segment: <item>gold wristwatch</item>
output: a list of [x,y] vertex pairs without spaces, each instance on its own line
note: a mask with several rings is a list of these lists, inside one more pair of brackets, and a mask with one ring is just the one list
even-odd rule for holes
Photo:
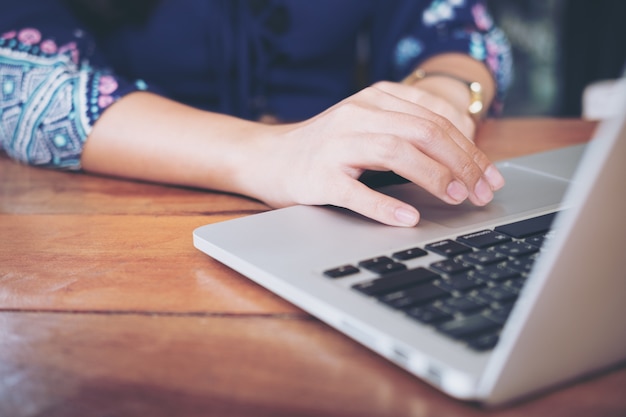
[[483,95],[483,89],[481,84],[475,80],[471,82],[455,75],[439,71],[427,72],[422,69],[416,69],[410,76],[406,78],[404,82],[408,84],[411,84],[416,81],[433,76],[446,77],[460,82],[468,87],[470,95],[470,102],[468,107],[468,111],[471,117],[478,121],[481,117],[482,112],[484,108]]

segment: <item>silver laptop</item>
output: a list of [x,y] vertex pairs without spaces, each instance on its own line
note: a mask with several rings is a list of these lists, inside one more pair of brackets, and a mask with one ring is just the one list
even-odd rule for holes
[[195,247],[303,309],[401,367],[456,398],[492,405],[507,403],[626,360],[626,220],[626,104],[622,105],[620,116],[602,123],[591,143],[509,160],[497,164],[508,183],[487,207],[447,206],[411,183],[388,185],[380,189],[415,205],[423,215],[416,228],[399,228],[378,224],[346,210],[330,207],[295,206],[201,227],[193,232]]

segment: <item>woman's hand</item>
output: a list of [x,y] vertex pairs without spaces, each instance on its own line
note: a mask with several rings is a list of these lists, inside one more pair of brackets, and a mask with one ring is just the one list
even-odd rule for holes
[[94,126],[83,151],[81,162],[84,169],[89,172],[154,182],[198,187],[242,194],[256,198],[274,207],[302,204],[342,206],[389,225],[414,226],[419,220],[419,212],[410,205],[371,189],[358,180],[365,170],[392,171],[424,188],[447,203],[458,204],[467,199],[477,205],[487,204],[505,181],[487,157],[451,121],[424,105],[433,101],[416,87],[397,83],[381,82],[363,90],[309,120],[288,125],[268,125],[195,109],[148,92],[133,92],[110,106]]
[[[465,129],[460,121],[448,119],[420,104],[433,101],[429,94],[414,87],[390,82],[380,82],[348,98],[315,117],[304,122],[269,127],[265,135],[249,143],[248,158],[237,175],[237,181],[243,193],[258,198],[275,207],[302,204],[320,205],[329,204],[347,208],[366,216],[390,225],[413,226],[419,221],[419,213],[414,207],[371,189],[357,179],[366,170],[392,171],[415,183],[449,204],[459,204],[467,199],[476,205],[483,206],[492,200],[494,191],[502,187],[505,181],[496,168],[454,123]],[[445,108],[438,113],[447,114]]]

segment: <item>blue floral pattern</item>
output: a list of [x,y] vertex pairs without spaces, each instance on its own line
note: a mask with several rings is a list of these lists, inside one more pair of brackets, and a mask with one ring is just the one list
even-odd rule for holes
[[444,50],[467,53],[478,61],[484,62],[492,73],[496,82],[498,93],[491,110],[495,114],[500,113],[504,95],[512,81],[512,59],[510,45],[505,35],[494,23],[483,1],[469,0],[433,0],[423,10],[421,18],[423,26],[416,28],[413,33],[404,37],[397,43],[394,56],[395,71],[399,79],[410,72],[423,60]]
[[436,0],[431,2],[430,6],[426,8],[422,16],[422,20],[425,26],[430,27],[443,23],[451,21],[455,19],[456,13],[455,9],[460,8],[465,6],[465,0]]
[[[87,61],[81,62],[78,44],[75,40],[59,46],[53,39],[43,39],[41,32],[34,28],[24,28],[18,31],[6,32],[0,36],[0,149],[4,149],[12,158],[29,164],[75,170],[80,169],[80,158],[83,146],[92,126],[104,110],[130,89],[119,89],[118,79],[107,70],[92,68]],[[83,31],[75,31],[74,36],[78,39],[83,37]],[[135,88],[144,89],[145,85],[138,84]]]

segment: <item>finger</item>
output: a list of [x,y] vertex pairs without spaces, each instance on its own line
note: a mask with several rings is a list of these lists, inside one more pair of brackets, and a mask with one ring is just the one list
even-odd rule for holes
[[[440,125],[446,125],[451,129],[451,123],[443,118],[439,124],[407,113],[373,111],[367,114],[367,128],[375,132],[385,130],[387,133],[370,133],[365,137],[368,142],[365,146],[355,146],[353,151],[360,152],[358,160],[370,164],[366,169],[386,169],[391,170],[417,184],[448,203],[458,204],[468,197],[476,205],[486,205],[493,197],[493,193],[488,184],[485,188],[485,181],[481,181],[484,172],[470,152],[466,151],[456,143]],[[401,102],[400,107],[408,105]],[[469,190],[464,194],[463,189]]]
[[452,123],[453,128],[449,129],[449,136],[465,149],[468,140],[472,145],[472,140],[474,125],[469,115],[462,114],[450,103],[440,97],[414,87],[402,84],[389,82],[379,82],[372,87],[401,100],[414,104],[419,107],[409,108],[405,109],[428,120],[438,123],[442,123],[442,117]]
[[[469,198],[472,203],[482,206],[490,202],[493,198],[493,189],[486,176],[486,172],[492,164],[487,158],[474,144],[467,140],[455,141],[455,145],[463,152],[455,153],[456,147],[438,137],[438,132],[431,127],[429,128],[427,123],[422,122],[420,126],[422,131],[417,140],[421,150],[432,155],[436,153],[438,160],[451,169],[456,178],[460,179],[469,189]],[[443,137],[451,137],[454,129],[451,123],[443,118],[437,121],[438,116],[433,116],[433,119],[428,121],[444,131]]]
[[[483,172],[483,178],[490,189],[493,191],[500,189],[504,186],[504,178],[496,167],[478,147],[472,141],[464,140],[458,140],[456,136],[450,134],[451,139],[456,140],[457,145],[473,159]],[[446,129],[450,129],[445,120],[437,120],[435,115],[431,120]]]
[[[385,82],[379,82],[372,87],[392,96],[416,105],[414,108],[405,108],[404,110],[434,122],[446,129],[447,133],[463,150],[471,155],[483,172],[485,172],[485,178],[492,190],[500,189],[504,184],[504,180],[497,169],[481,151],[462,133],[457,126],[467,126],[462,120],[467,119],[473,124],[469,117],[455,116],[456,122],[449,126],[447,122],[443,119],[441,115],[427,109],[418,103],[424,98],[427,93],[415,88],[397,83]],[[394,106],[399,105],[396,102]]]
[[[368,134],[360,138],[360,146],[353,146],[350,162],[368,169],[380,171],[390,170],[418,185],[449,204],[459,204],[469,197],[468,186],[462,181],[458,180],[450,168],[416,148],[411,142],[390,134]],[[481,173],[477,170],[476,176],[480,177]]]
[[335,192],[331,194],[329,204],[349,209],[364,216],[388,225],[394,226],[413,227],[419,222],[420,216],[419,212],[412,206],[393,198],[373,190],[355,179],[348,177],[343,177],[343,179],[336,183]]

